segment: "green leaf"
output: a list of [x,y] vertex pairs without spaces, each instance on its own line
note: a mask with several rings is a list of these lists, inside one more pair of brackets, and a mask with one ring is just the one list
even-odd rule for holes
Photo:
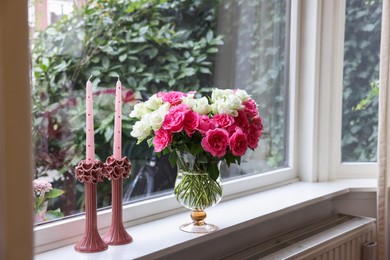
[[212,38],[213,40],[213,35],[214,35],[212,30],[209,30],[207,33],[206,38],[207,42],[211,42]]
[[240,164],[240,158],[241,157],[237,156],[232,155],[230,152],[225,155],[225,160],[228,166],[233,163]]
[[108,141],[106,142],[110,141],[113,136],[113,133],[114,131],[112,127],[107,127],[104,133],[105,141]]
[[48,205],[48,201],[44,201],[46,202],[42,203],[39,207],[35,209],[36,213],[40,215],[45,213],[47,210]]
[[140,28],[139,32],[141,36],[142,35],[144,34],[148,31],[149,27],[150,26],[145,26],[141,28]]
[[205,52],[210,53],[217,53],[218,52],[218,48],[213,47],[206,50],[208,51]]
[[169,80],[168,84],[171,88],[176,82],[176,80],[175,79],[171,79],[172,80]]
[[208,173],[210,177],[211,178],[215,181],[216,181],[219,175],[219,170],[217,164],[212,163],[208,169]]
[[150,59],[152,59],[157,56],[158,52],[158,49],[157,48],[153,48],[149,50],[148,49],[147,54],[148,54]]
[[127,59],[127,54],[124,54],[119,56],[119,61],[122,62]]
[[101,71],[97,69],[95,69],[91,71],[91,73],[93,76],[97,76],[96,77],[101,75]]
[[59,209],[53,211],[51,210],[46,212],[44,220],[46,221],[51,220],[53,220],[59,218],[64,217],[63,213],[61,213]]
[[63,194],[64,192],[63,190],[54,188],[53,189],[46,193],[45,196],[47,198],[54,198],[59,196]]
[[108,69],[110,64],[110,62],[108,58],[107,57],[103,57],[102,64],[105,69]]
[[205,67],[201,67],[200,69],[200,73],[201,72],[205,74],[211,74],[211,72],[209,68]]
[[148,139],[147,142],[148,146],[151,147],[153,146],[153,142],[154,138],[152,137]]
[[100,61],[100,57],[99,57],[95,56],[97,57],[93,57],[91,60],[92,63],[99,63]]
[[170,153],[169,158],[170,165],[173,167],[175,167],[177,163],[177,153],[174,151]]
[[172,62],[176,62],[179,60],[176,58],[177,57],[172,54],[168,54],[166,58],[167,58],[168,61]]
[[196,156],[202,152],[203,150],[203,149],[200,143],[195,143],[197,144],[192,144],[189,149],[190,153],[194,155],[195,156]]
[[61,72],[59,71],[64,71],[67,67],[67,65],[65,61],[62,61],[60,64],[56,65],[53,69],[56,71]]
[[46,197],[42,194],[41,196],[36,199],[35,208],[38,210],[41,206],[44,201],[45,201]]

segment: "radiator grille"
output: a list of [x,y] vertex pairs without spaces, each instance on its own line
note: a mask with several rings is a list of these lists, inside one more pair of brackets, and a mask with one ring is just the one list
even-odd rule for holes
[[369,218],[344,215],[335,215],[335,216],[298,228],[290,232],[285,233],[266,241],[249,247],[220,259],[229,260],[235,260],[239,259],[248,260],[261,259],[272,260],[291,259],[338,260],[354,260],[361,259],[362,251],[362,245],[367,241],[375,241],[375,219]]

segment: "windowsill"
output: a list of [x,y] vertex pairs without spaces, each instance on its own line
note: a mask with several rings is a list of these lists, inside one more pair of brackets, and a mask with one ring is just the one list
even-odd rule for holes
[[102,259],[106,260],[113,259],[131,259],[143,257],[153,254],[153,258],[164,256],[172,252],[192,246],[212,238],[221,237],[236,230],[247,227],[255,222],[263,221],[278,217],[295,210],[351,192],[372,192],[376,190],[376,180],[372,179],[357,180],[353,179],[346,179],[332,182],[316,183],[309,183],[299,182],[268,190],[223,202],[216,206],[207,210],[207,216],[206,221],[218,225],[220,230],[207,235],[199,235],[186,233],[179,230],[179,225],[190,221],[189,212],[181,213],[146,223],[130,227],[126,230],[133,237],[134,241],[128,245],[118,246],[110,246],[108,250],[102,252],[89,254],[79,253],[74,250],[74,244],[35,255],[35,260],[59,259],[92,259],[97,260]]

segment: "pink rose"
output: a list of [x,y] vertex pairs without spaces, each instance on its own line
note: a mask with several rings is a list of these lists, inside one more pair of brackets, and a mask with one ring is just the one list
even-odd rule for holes
[[173,106],[180,104],[184,95],[184,93],[176,91],[170,91],[172,92],[165,93],[162,97],[163,102],[168,102]]
[[248,146],[253,149],[257,148],[258,147],[258,143],[262,133],[261,130],[258,129],[258,127],[252,124],[252,125],[249,126],[247,130],[247,136]]
[[231,153],[235,156],[240,156],[244,155],[248,147],[247,137],[246,136],[240,127],[236,127],[236,131],[232,134],[229,140],[229,145]]
[[239,126],[233,125],[231,126],[230,126],[226,129],[228,133],[230,139],[230,137],[237,131],[237,127],[238,128],[242,130]]
[[204,136],[207,131],[215,129],[215,126],[212,120],[206,115],[203,115],[199,117],[199,122],[197,128],[198,131]]
[[224,156],[226,154],[226,150],[228,143],[229,139],[227,131],[223,129],[218,128],[216,129],[207,131],[205,137],[202,138],[201,144],[204,150],[211,153],[213,156],[220,157]]
[[250,119],[258,115],[258,112],[257,105],[253,99],[249,99],[248,101],[241,103],[245,106],[244,111],[248,117]]
[[251,120],[251,125],[252,125],[257,128],[261,131],[263,130],[263,126],[261,117],[257,115],[258,116],[253,117]]
[[186,113],[190,111],[187,105],[183,104],[179,105],[171,108],[168,113],[165,117],[163,122],[162,124],[162,128],[169,131],[174,133],[182,131],[184,127],[185,117]]
[[225,129],[230,126],[234,123],[234,119],[231,115],[225,114],[218,114],[214,116],[213,115],[212,119],[216,127],[222,128],[226,128]]
[[239,110],[238,113],[237,117],[234,117],[234,125],[238,126],[243,129],[244,129],[249,125],[249,121],[246,114],[243,110]]
[[184,130],[190,138],[195,131],[199,124],[199,118],[200,118],[199,114],[191,110],[185,114]]
[[172,134],[168,131],[165,130],[161,128],[159,130],[155,132],[155,136],[153,140],[154,149],[156,152],[160,152],[166,148],[172,141]]

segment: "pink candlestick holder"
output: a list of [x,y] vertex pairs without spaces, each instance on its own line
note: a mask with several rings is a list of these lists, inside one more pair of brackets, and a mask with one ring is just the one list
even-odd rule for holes
[[106,161],[104,165],[105,171],[105,177],[111,179],[112,185],[112,214],[111,225],[107,233],[102,236],[102,240],[109,245],[122,245],[130,243],[134,240],[127,232],[124,227],[123,222],[122,210],[123,192],[123,179],[128,178],[131,168],[130,162],[127,157],[124,157],[120,160],[116,160],[113,156],[109,156]]
[[106,250],[108,246],[101,238],[98,232],[97,225],[97,206],[96,197],[97,187],[97,183],[103,181],[103,169],[103,163],[97,160],[93,163],[87,163],[84,159],[76,167],[76,176],[79,181],[84,183],[85,189],[85,216],[86,220],[85,229],[84,233],[80,241],[74,247],[76,251],[84,253],[89,253],[98,252]]

